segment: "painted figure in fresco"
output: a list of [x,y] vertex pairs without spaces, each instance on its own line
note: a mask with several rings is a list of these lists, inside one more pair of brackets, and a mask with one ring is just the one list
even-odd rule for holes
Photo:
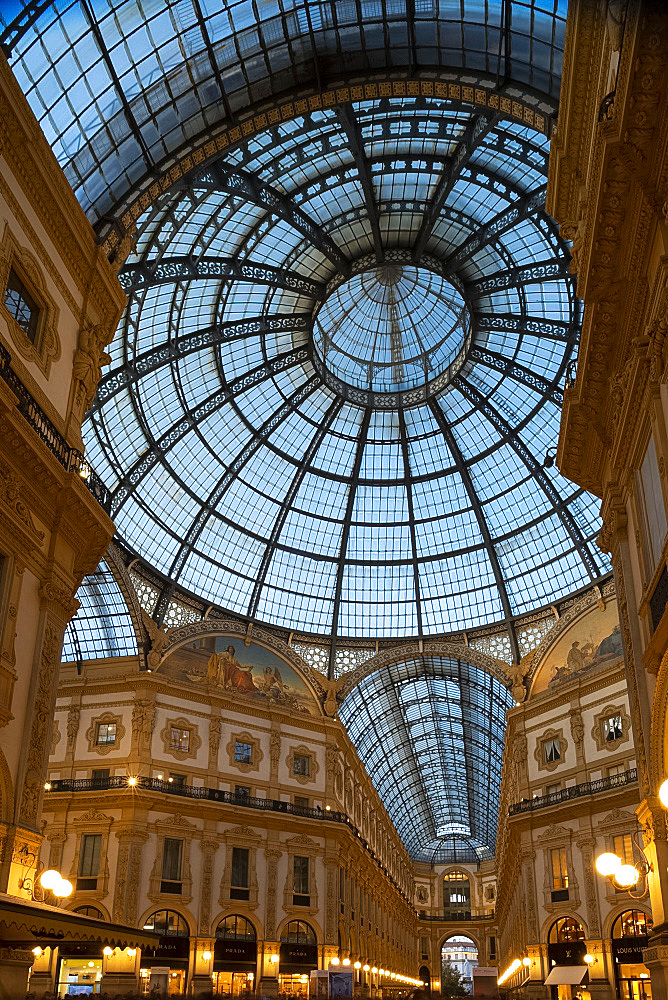
[[234,645],[229,645],[226,650],[218,655],[222,681],[222,686],[227,690],[236,690],[252,692],[258,690],[252,676],[252,665],[241,665],[235,655]]
[[263,682],[261,690],[271,696],[279,697],[286,694],[286,688],[280,673],[277,667],[272,670],[271,666],[266,666],[263,672]]
[[581,644],[577,640],[572,643],[572,645],[567,655],[567,667],[569,672],[576,672],[583,669],[585,665],[585,657],[583,651],[579,648]]

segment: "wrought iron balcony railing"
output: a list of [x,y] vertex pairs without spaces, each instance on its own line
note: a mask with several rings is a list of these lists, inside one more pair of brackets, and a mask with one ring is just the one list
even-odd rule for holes
[[420,911],[419,916],[419,920],[446,922],[490,921],[494,919],[495,913],[493,909],[480,913],[473,913],[466,911],[448,914],[444,911],[437,914],[428,914],[424,911]]
[[598,793],[637,782],[637,768],[632,768],[622,773],[564,788],[550,794],[536,797],[515,803],[510,806],[508,812],[510,816],[540,809],[573,799],[598,794]]
[[97,474],[90,468],[82,453],[70,445],[39,405],[11,367],[11,356],[4,345],[0,344],[0,376],[17,398],[17,409],[66,471],[78,473],[91,493],[106,512],[110,511],[110,495],[109,491]]
[[338,811],[299,806],[290,802],[234,793],[226,790],[192,785],[171,783],[163,779],[140,776],[130,781],[127,776],[112,775],[100,778],[54,779],[47,784],[50,793],[66,792],[73,793],[118,789],[132,792],[143,791],[155,792],[195,799],[229,804],[239,807],[283,813],[346,825],[367,853],[406,901],[413,907],[412,902],[375,853],[368,842],[346,814]]

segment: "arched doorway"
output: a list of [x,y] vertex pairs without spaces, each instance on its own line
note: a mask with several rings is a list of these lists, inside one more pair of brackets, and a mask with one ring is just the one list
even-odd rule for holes
[[616,985],[620,1000],[651,1000],[651,985],[649,977],[649,971],[643,962],[643,949],[648,946],[648,936],[652,926],[652,919],[641,910],[630,909],[624,912],[617,917],[613,924],[611,936]]
[[285,927],[280,937],[279,993],[294,996],[306,997],[308,993],[309,973],[318,967],[317,944],[316,934],[310,924],[302,920],[291,920]]
[[452,995],[456,986],[462,985],[469,993],[473,993],[473,970],[478,964],[478,947],[472,939],[463,935],[453,935],[444,941],[441,951],[441,992],[444,998]]
[[[584,959],[586,953],[585,930],[582,924],[574,917],[561,917],[552,924],[548,932],[548,965],[550,970],[545,984],[550,986],[553,1000],[570,1000],[573,992],[585,978],[587,969]],[[573,966],[582,967],[581,978],[576,978],[579,974],[578,970],[573,970]],[[566,968],[565,976],[560,974]]]
[[214,992],[231,996],[239,996],[254,990],[257,965],[257,934],[254,926],[246,917],[234,914],[223,918],[218,924],[215,931],[213,988]]
[[[190,948],[188,924],[178,912],[170,910],[160,910],[148,915],[142,928],[160,935],[158,945],[154,948],[147,948],[142,951],[141,959],[140,980],[142,992],[147,993],[155,987],[171,995],[179,995],[185,993]],[[169,969],[168,973],[151,972],[155,969]]]
[[425,989],[427,993],[431,994],[431,978],[430,969],[425,965],[420,967],[418,975],[423,984]]
[[470,919],[471,903],[471,892],[469,876],[465,873],[460,871],[453,871],[443,874],[443,902],[445,919]]

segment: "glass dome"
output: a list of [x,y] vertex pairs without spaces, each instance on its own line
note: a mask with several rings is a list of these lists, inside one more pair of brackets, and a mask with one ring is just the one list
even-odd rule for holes
[[99,233],[134,238],[134,248],[119,276],[130,298],[84,430],[88,459],[113,492],[112,512],[120,538],[166,581],[155,615],[160,619],[177,585],[243,617],[302,632],[374,638],[437,634],[506,620],[517,659],[513,619],[596,581],[609,569],[596,547],[597,502],[544,465],[544,455],[556,444],[565,371],[577,348],[581,318],[566,245],[544,210],[549,125],[558,92],[566,4],[560,0],[515,2],[303,4],[183,3],[170,12],[109,0],[68,0],[61,4],[24,5],[1,35],[4,51],[78,197]]
[[580,315],[566,246],[543,208],[548,140],[531,129],[494,115],[481,128],[476,110],[442,100],[388,98],[305,115],[258,135],[184,180],[138,220],[136,252],[119,274],[130,300],[85,430],[88,458],[113,492],[112,513],[120,536],[170,580],[240,615],[301,631],[372,637],[440,633],[514,617],[595,581],[607,568],[592,539],[598,531],[596,502],[541,462],[557,439],[565,369],[577,346]]

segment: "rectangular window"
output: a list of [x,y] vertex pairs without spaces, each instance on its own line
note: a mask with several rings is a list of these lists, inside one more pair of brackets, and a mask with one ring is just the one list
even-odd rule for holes
[[640,483],[646,523],[646,531],[651,565],[650,574],[652,573],[661,554],[666,533],[666,514],[654,441],[651,437],[640,470]]
[[603,720],[603,725],[604,739],[606,743],[613,742],[623,737],[623,728],[621,715],[616,715]]
[[162,870],[161,892],[174,893],[180,894],[182,890],[181,874],[183,851],[183,840],[165,837],[163,845]]
[[91,776],[93,787],[105,788],[110,777],[110,768],[101,768],[99,769],[92,769]]
[[626,763],[619,763],[617,764],[611,765],[607,768],[606,773],[608,777],[611,777],[623,774],[626,770]]
[[558,848],[551,850],[552,886],[553,890],[567,890],[569,884],[567,864],[566,848]]
[[102,834],[87,835],[83,834],[81,842],[77,882],[76,886],[77,890],[97,890],[97,877],[99,873]]
[[634,864],[632,841],[632,836],[628,834],[614,836],[613,841],[613,851],[617,856],[621,858],[624,864]]
[[245,786],[235,785],[234,789],[234,793],[237,798],[244,800],[248,800],[251,795],[251,789],[249,786]]
[[235,741],[235,753],[234,758],[236,763],[252,764],[253,758],[253,749],[252,745],[244,742]]
[[116,735],[117,725],[114,721],[110,723],[98,723],[96,734],[96,745],[113,745],[116,741]]
[[300,776],[309,776],[310,772],[310,758],[308,755],[298,754],[293,754],[293,774]]
[[489,952],[490,960],[496,960],[496,940],[495,936],[489,936]]
[[559,761],[561,758],[561,748],[559,739],[549,739],[543,743],[545,763],[549,763]]
[[172,726],[170,732],[170,749],[173,750],[188,752],[190,749],[190,730],[184,729],[178,727]]
[[551,795],[559,792],[561,787],[559,783],[555,783],[546,786],[545,793],[547,795]]
[[178,789],[182,789],[186,787],[186,775],[178,773],[170,773],[169,777],[168,782],[173,788]]
[[345,871],[342,867],[339,870],[339,898],[342,903],[345,899]]
[[5,306],[31,342],[35,343],[37,338],[39,317],[39,307],[28,291],[24,283],[14,270],[10,268],[5,295]]
[[293,905],[310,905],[309,872],[309,858],[301,856],[293,856]]
[[294,806],[301,809],[308,809],[310,806],[310,801],[308,797],[300,796],[294,796],[293,799]]
[[428,947],[428,937],[420,937],[421,947],[421,960],[427,960],[429,956]]
[[249,848],[233,847],[232,850],[230,899],[248,900],[250,895],[249,886]]

